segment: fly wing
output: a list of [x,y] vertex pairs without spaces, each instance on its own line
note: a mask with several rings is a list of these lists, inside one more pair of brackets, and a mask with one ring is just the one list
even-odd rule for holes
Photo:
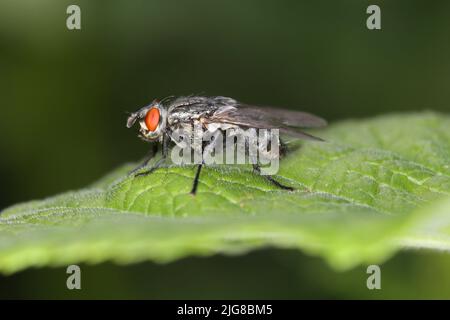
[[290,127],[307,128],[317,128],[326,126],[327,122],[323,119],[319,117],[309,113],[305,112],[282,109],[273,108],[269,107],[259,107],[247,105],[239,105],[238,112],[245,114],[253,115],[263,119],[267,119],[272,122],[282,125]]
[[314,115],[308,113],[267,107],[260,107],[238,104],[234,106],[220,109],[216,111],[209,121],[214,122],[218,122],[234,124],[242,127],[253,128],[279,129],[281,133],[298,138],[310,140],[323,140],[319,138],[301,131],[300,128],[317,128],[326,126],[327,122],[323,119]]

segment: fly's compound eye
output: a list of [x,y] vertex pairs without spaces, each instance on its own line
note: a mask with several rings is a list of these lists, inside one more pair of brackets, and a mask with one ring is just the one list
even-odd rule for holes
[[158,108],[151,108],[147,113],[145,117],[145,122],[146,126],[149,131],[154,132],[158,126],[160,118],[160,113]]

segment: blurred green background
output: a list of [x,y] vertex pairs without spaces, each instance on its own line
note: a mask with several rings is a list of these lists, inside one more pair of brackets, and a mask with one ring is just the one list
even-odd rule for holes
[[[146,145],[136,138],[136,132],[125,129],[126,111],[133,111],[154,99],[172,95],[201,94],[230,96],[248,103],[295,108],[313,112],[331,121],[352,117],[366,117],[389,112],[429,109],[450,112],[450,19],[450,2],[444,0],[430,1],[277,1],[271,0],[221,1],[119,1],[1,0],[0,5],[0,170],[1,184],[0,209],[15,203],[83,187],[125,162],[139,160],[146,151]],[[147,263],[126,267],[108,264],[81,267],[86,278],[81,293],[65,290],[65,269],[29,270],[10,277],[0,277],[0,298],[16,297],[233,298],[368,298],[419,297],[450,298],[450,257],[439,253],[405,252],[383,265],[382,291],[368,291],[365,286],[365,266],[343,273],[335,273],[320,260],[289,250],[264,250],[242,257],[190,258],[167,265]],[[372,32],[366,28],[366,9],[369,4],[379,4],[382,12],[382,30]],[[82,30],[69,31],[66,27],[66,8],[70,3],[81,6]]]

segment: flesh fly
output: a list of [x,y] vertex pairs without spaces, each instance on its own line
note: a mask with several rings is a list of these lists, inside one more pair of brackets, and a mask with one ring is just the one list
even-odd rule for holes
[[[153,148],[143,163],[131,173],[136,173],[145,167],[158,150],[158,145],[162,146],[162,156],[151,169],[137,173],[136,176],[147,175],[159,167],[166,161],[171,143],[176,143],[172,133],[178,130],[192,131],[193,126],[199,126],[213,134],[223,132],[229,129],[278,129],[281,134],[301,139],[323,141],[319,138],[302,131],[303,128],[316,128],[326,126],[326,121],[321,118],[309,113],[268,107],[260,107],[241,103],[231,98],[219,96],[215,97],[189,96],[190,97],[168,98],[161,101],[155,100],[150,104],[138,110],[130,115],[127,120],[127,127],[131,128],[137,121],[139,125],[139,137],[145,141],[153,143]],[[192,195],[196,193],[201,170],[204,163],[199,163],[191,190]],[[270,176],[264,176],[269,182],[283,189],[293,190],[293,188],[283,185]],[[210,150],[216,140],[202,145],[203,150]],[[255,162],[252,167],[257,174],[261,173],[261,166]],[[283,144],[280,138],[280,144]]]

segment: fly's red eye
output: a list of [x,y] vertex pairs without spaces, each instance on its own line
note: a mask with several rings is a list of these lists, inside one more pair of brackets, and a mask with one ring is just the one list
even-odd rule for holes
[[155,131],[158,125],[160,117],[160,113],[158,108],[151,108],[147,113],[145,119],[145,123],[147,127],[148,130],[152,132]]

